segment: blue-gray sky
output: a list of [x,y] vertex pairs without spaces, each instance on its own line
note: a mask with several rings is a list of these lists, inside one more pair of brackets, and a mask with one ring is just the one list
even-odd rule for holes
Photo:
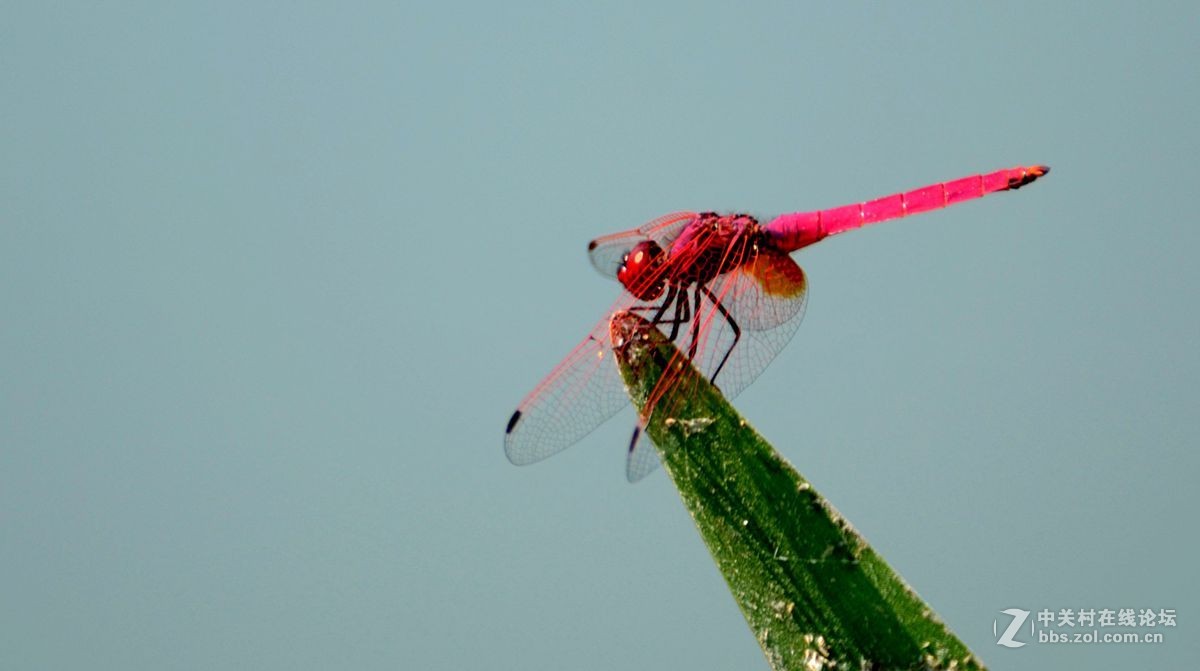
[[[678,209],[746,210],[764,215],[838,205],[985,170],[1044,161],[1055,172],[1029,189],[831,239],[796,255],[811,281],[810,307],[796,339],[736,405],[838,508],[993,668],[1182,668],[1198,656],[1195,522],[1200,370],[1195,157],[1200,153],[1199,10],[1186,3],[828,4],[421,5],[25,3],[5,7],[0,64],[0,668],[339,668],[702,669],[765,668],[756,644],[665,476],[627,485],[621,455],[634,417],[629,411],[560,456],[527,469],[510,466],[500,448],[504,424],[516,403],[600,318],[619,288],[594,274],[583,253],[588,240]],[[1179,623],[1159,646],[996,646],[992,628],[1002,608],[1176,608]]]

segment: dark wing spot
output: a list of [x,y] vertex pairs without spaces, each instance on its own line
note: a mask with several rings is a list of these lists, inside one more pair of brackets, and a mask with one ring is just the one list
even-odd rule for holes
[[510,434],[521,417],[522,414],[520,410],[516,410],[513,414],[508,422],[506,429],[506,434]]

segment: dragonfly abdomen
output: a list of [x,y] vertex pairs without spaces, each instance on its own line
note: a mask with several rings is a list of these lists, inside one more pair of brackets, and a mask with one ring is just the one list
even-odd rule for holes
[[769,240],[778,248],[786,252],[792,252],[833,235],[866,225],[947,207],[996,192],[1017,189],[1050,172],[1046,165],[1005,169],[961,178],[854,204],[815,211],[782,215],[768,223],[764,229]]

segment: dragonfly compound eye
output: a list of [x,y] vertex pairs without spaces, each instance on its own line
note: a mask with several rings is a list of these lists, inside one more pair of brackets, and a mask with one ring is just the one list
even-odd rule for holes
[[631,294],[642,300],[652,300],[659,297],[665,289],[666,281],[664,274],[664,254],[662,248],[653,240],[645,240],[636,244],[624,257],[623,262],[617,273],[617,278]]

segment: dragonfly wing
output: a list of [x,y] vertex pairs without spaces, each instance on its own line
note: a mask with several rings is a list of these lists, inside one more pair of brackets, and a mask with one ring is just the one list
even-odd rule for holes
[[649,436],[642,431],[642,427],[638,426],[634,429],[627,454],[626,474],[629,483],[635,483],[641,480],[658,468],[660,461],[657,450]]
[[[698,303],[695,289],[679,299],[692,301],[691,318],[679,331],[675,342],[680,358],[686,357],[695,339],[695,355],[692,362],[706,378],[714,381],[726,397],[732,398],[746,388],[769,364],[795,334],[803,317],[807,295],[807,282],[802,269],[785,253],[770,247],[751,250],[748,241],[736,245],[728,253],[748,259],[734,270],[717,278],[708,285],[708,292],[700,291]],[[660,464],[658,452],[649,436],[636,429],[627,452],[627,478],[633,483],[645,477]],[[682,379],[667,370],[650,397],[668,399],[667,390]],[[652,400],[655,412],[674,413],[674,409]],[[737,323],[740,335],[733,327],[725,313]],[[667,328],[660,323],[659,328],[666,332]]]
[[520,465],[534,463],[559,452],[577,442],[629,403],[612,354],[609,337],[609,322],[605,319],[521,402],[509,421],[505,437],[505,452],[511,462]]
[[[708,294],[702,293],[699,307],[692,319],[700,319],[694,364],[710,380],[716,374],[714,382],[726,397],[732,398],[746,388],[769,364],[795,334],[803,317],[807,296],[807,283],[802,269],[785,253],[769,247],[759,250],[756,257],[710,283],[708,288],[740,328],[740,336]],[[690,347],[694,331],[690,328],[678,346],[683,351]]]
[[594,268],[603,276],[614,279],[626,253],[637,243],[647,239],[655,240],[663,249],[668,249],[670,244],[685,226],[697,217],[695,212],[675,212],[658,218],[638,228],[601,237],[590,242],[588,247],[589,257]]
[[773,247],[763,247],[755,254],[753,259],[744,264],[732,280],[736,285],[723,300],[727,308],[735,312],[740,326],[755,331],[766,331],[795,322],[794,327],[802,319],[807,297],[807,282],[804,272],[789,255]]

